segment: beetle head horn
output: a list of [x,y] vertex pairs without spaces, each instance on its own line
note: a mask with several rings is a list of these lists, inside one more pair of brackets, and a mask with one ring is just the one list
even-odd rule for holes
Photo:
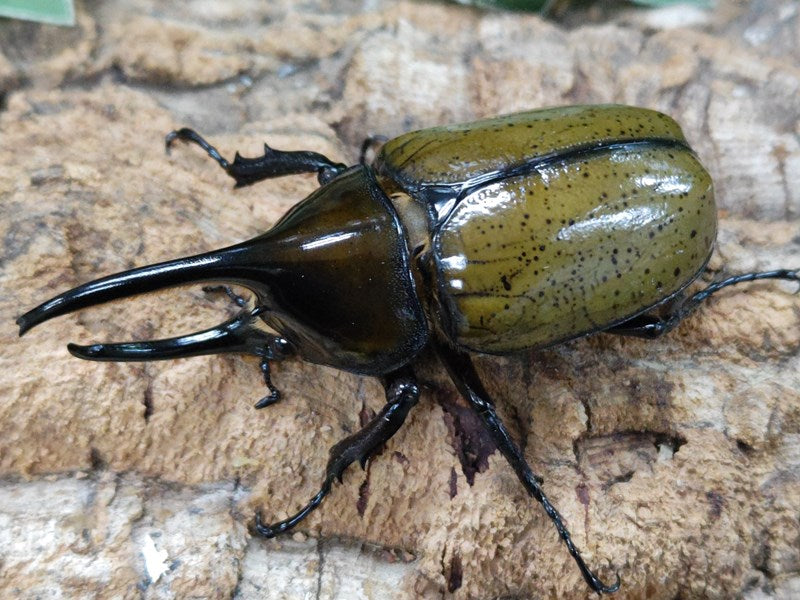
[[69,290],[41,304],[17,319],[20,336],[36,325],[52,318],[85,308],[114,300],[184,284],[211,281],[243,285],[256,293],[258,306],[252,310],[245,310],[235,317],[216,327],[184,336],[159,340],[82,346],[71,344],[67,347],[74,356],[94,360],[154,360],[223,352],[243,352],[261,354],[265,345],[271,336],[256,326],[259,314],[265,310],[262,306],[268,295],[268,280],[270,276],[268,243],[264,235],[245,242],[220,250],[130,270],[98,279]]
[[257,309],[241,311],[237,316],[215,327],[187,335],[165,339],[107,344],[108,343],[87,345],[68,344],[67,348],[72,355],[83,359],[101,361],[141,361],[162,360],[228,352],[246,353],[264,356],[273,336],[255,326],[261,309]]

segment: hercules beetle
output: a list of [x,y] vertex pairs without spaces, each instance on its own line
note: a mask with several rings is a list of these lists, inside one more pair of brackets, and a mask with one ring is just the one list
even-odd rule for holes
[[255,294],[255,305],[219,326],[186,336],[151,341],[67,347],[78,358],[112,361],[155,360],[225,352],[257,354],[270,394],[255,405],[260,409],[278,400],[279,394],[270,379],[269,362],[290,356],[356,373],[382,377],[388,403],[362,430],[333,446],[320,492],[295,516],[267,526],[257,514],[254,529],[267,538],[290,529],[317,507],[349,464],[365,461],[397,431],[420,395],[412,364],[422,349],[430,344],[528,492],[542,505],[593,591],[616,592],[620,581],[606,586],[585,564],[557,510],[549,502],[523,454],[502,423],[466,352],[505,354],[528,348],[542,348],[597,332],[651,338],[667,333],[714,292],[733,284],[760,279],[800,280],[796,269],[734,275],[689,296],[683,291],[705,268],[717,234],[712,181],[672,119],[652,110],[607,104],[546,109],[407,133],[384,144],[373,163],[347,167],[313,151],[279,151],[266,146],[262,157],[227,160],[192,129],[175,130],[166,137],[167,150],[176,139],[200,145],[236,182],[237,187],[274,177],[316,171],[321,187],[292,209],[265,234],[224,249],[131,270],[82,285],[45,302],[19,318],[20,334],[47,319],[106,301],[186,283],[212,281],[243,286]]

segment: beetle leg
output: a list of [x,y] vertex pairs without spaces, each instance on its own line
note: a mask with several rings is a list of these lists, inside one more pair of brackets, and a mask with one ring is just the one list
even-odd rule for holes
[[436,341],[434,345],[450,376],[462,395],[481,419],[486,429],[519,478],[526,490],[542,505],[577,564],[587,584],[598,593],[611,593],[616,591],[620,584],[619,574],[616,582],[610,586],[606,585],[588,568],[583,559],[559,513],[546,496],[539,483],[539,479],[533,472],[520,449],[514,442],[496,412],[494,405],[482,384],[468,355],[444,343]]
[[654,339],[667,333],[673,329],[685,318],[693,312],[709,297],[723,288],[740,283],[766,279],[776,279],[800,282],[800,272],[796,270],[781,269],[772,271],[740,274],[712,283],[702,290],[678,302],[669,314],[662,316],[647,314],[639,315],[608,329],[606,333],[650,339]]
[[293,354],[293,349],[288,341],[276,336],[272,336],[265,347],[260,366],[265,383],[270,393],[259,400],[254,406],[257,409],[261,409],[276,403],[280,400],[281,396],[280,391],[273,385],[271,380],[270,365],[270,360],[281,360]]
[[203,286],[201,290],[208,294],[220,292],[225,293],[231,300],[235,304],[241,308],[245,307],[247,305],[247,301],[243,296],[237,295],[229,285],[216,285],[214,286]]
[[269,525],[263,523],[260,513],[256,513],[254,528],[257,533],[269,539],[290,529],[296,525],[318,506],[330,491],[333,482],[336,478],[341,482],[343,472],[352,463],[357,460],[364,466],[369,458],[399,430],[412,406],[417,403],[420,393],[415,375],[408,366],[386,375],[383,379],[387,402],[382,409],[364,428],[340,441],[331,448],[325,476],[320,491],[299,512],[285,520]]
[[323,155],[312,151],[285,151],[275,150],[264,143],[264,155],[256,158],[245,158],[236,153],[232,163],[220,155],[219,151],[192,129],[184,128],[170,132],[165,139],[166,149],[168,153],[174,141],[178,140],[195,143],[205,150],[236,182],[235,187],[243,187],[264,179],[295,174],[317,172],[320,184],[325,184],[347,168],[345,164],[333,162]]
[[265,356],[261,361],[260,366],[265,384],[270,392],[267,396],[262,397],[253,407],[257,409],[261,409],[276,403],[281,399],[280,391],[271,383],[270,362]]
[[376,156],[381,146],[385,144],[389,139],[387,136],[379,134],[372,134],[364,139],[360,148],[359,159],[359,163],[363,165],[370,164],[372,163],[372,159]]

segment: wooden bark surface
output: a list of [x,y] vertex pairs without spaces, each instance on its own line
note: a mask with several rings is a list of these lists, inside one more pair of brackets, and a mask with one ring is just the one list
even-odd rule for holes
[[[426,2],[237,2],[116,1],[79,3],[76,29],[0,21],[0,339],[0,596],[53,598],[186,597],[287,598],[582,598],[591,596],[541,508],[526,497],[509,466],[488,444],[438,364],[426,355],[420,370],[426,391],[404,427],[365,471],[352,467],[324,504],[292,537],[271,541],[250,538],[245,527],[259,506],[267,519],[291,514],[317,491],[330,446],[359,426],[360,416],[379,409],[384,397],[379,382],[291,360],[273,367],[284,401],[262,412],[251,407],[264,391],[255,359],[218,356],[145,364],[88,363],[71,358],[65,343],[152,338],[188,332],[217,323],[232,310],[227,299],[190,288],[114,303],[49,322],[18,340],[13,318],[55,293],[103,274],[227,245],[262,232],[317,185],[313,177],[291,177],[233,191],[230,180],[196,148],[182,147],[165,157],[162,136],[176,126],[193,125],[227,155],[259,155],[264,141],[279,149],[311,149],[352,164],[364,137],[549,105],[619,102],[659,109],[675,117],[715,179],[720,217],[719,244],[710,266],[714,273],[800,266],[800,9],[794,1],[720,2],[712,12],[583,11],[560,22]],[[800,594],[800,306],[791,286],[764,282],[723,293],[663,340],[649,342],[600,336],[521,356],[476,359],[486,383],[589,563],[611,581],[617,569],[624,584],[617,598],[791,598]],[[161,553],[167,570],[156,580],[145,564],[145,546]]]

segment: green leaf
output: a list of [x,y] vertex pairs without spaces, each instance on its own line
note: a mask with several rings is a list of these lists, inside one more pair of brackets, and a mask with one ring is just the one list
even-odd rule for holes
[[75,20],[73,0],[0,0],[0,17],[4,16],[19,19],[37,21],[59,25],[75,25]]

